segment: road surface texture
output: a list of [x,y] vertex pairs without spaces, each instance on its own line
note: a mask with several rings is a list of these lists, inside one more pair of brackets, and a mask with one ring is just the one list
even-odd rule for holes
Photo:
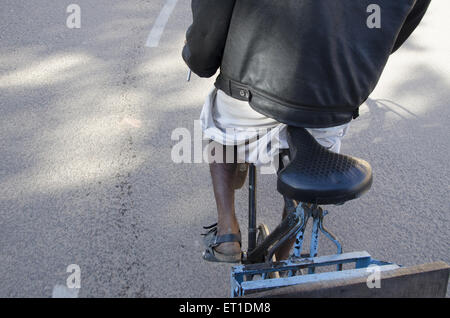
[[[180,57],[185,31],[191,20],[190,1],[147,0],[109,1],[75,0],[81,9],[81,29],[69,29],[66,25],[68,1],[1,0],[0,9],[0,297],[52,297],[66,284],[68,265],[77,263],[81,270],[81,286],[77,297],[225,297],[229,295],[230,264],[208,264],[202,260],[201,227],[215,222],[215,205],[207,164],[175,164],[171,159],[171,150],[176,141],[171,140],[173,129],[185,127],[192,132],[204,99],[214,82],[193,76],[191,83],[186,82],[186,67]],[[343,240],[345,251],[366,250],[376,258],[407,265],[443,260],[450,263],[449,163],[450,111],[450,44],[448,40],[450,2],[446,0],[435,0],[420,28],[401,50],[392,57],[376,90],[362,108],[361,117],[354,121],[342,151],[368,160],[374,168],[374,184],[370,192],[360,199],[332,209],[325,223]],[[258,215],[272,230],[280,219],[281,196],[276,192],[275,175],[260,175],[258,182]],[[247,193],[245,189],[237,193],[237,209],[246,245],[247,211]],[[319,252],[324,255],[334,252],[332,245],[323,238]]]

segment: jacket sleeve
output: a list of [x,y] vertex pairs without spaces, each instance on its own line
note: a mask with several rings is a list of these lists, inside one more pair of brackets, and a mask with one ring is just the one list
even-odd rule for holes
[[398,36],[392,52],[393,53],[399,49],[410,36],[420,23],[426,12],[430,4],[431,0],[417,0],[413,8],[407,18]]
[[188,29],[186,35],[187,42],[183,49],[182,54],[183,59],[193,72],[202,77],[211,77],[216,73],[221,64],[222,57],[227,37],[231,18],[236,0],[192,0],[191,4],[193,16],[193,23]]

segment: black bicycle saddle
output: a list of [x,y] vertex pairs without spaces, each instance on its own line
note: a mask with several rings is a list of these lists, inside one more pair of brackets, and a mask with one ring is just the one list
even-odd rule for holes
[[289,126],[287,130],[288,142],[290,147],[291,161],[278,175],[277,188],[280,193],[293,200],[306,203],[321,204],[341,204],[347,201],[357,198],[370,189],[373,180],[371,167],[369,163],[363,160],[349,156],[335,153],[320,145],[306,129]]

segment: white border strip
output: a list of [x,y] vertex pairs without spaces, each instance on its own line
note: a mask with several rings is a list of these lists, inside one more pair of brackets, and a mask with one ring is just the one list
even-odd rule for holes
[[156,20],[154,25],[148,37],[146,44],[147,47],[154,48],[159,46],[159,43],[167,23],[178,1],[179,0],[167,0],[167,1]]
[[78,288],[72,289],[62,285],[56,285],[53,290],[52,293],[52,298],[78,298],[79,290]]

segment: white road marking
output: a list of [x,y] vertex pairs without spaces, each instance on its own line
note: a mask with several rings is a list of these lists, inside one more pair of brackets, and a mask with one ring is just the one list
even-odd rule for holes
[[154,25],[147,39],[146,46],[153,48],[158,47],[160,40],[165,28],[168,21],[178,1],[179,0],[167,0],[167,1],[156,20]]
[[78,298],[79,289],[78,288],[74,288],[72,289],[62,285],[55,285],[52,294],[52,298]]

